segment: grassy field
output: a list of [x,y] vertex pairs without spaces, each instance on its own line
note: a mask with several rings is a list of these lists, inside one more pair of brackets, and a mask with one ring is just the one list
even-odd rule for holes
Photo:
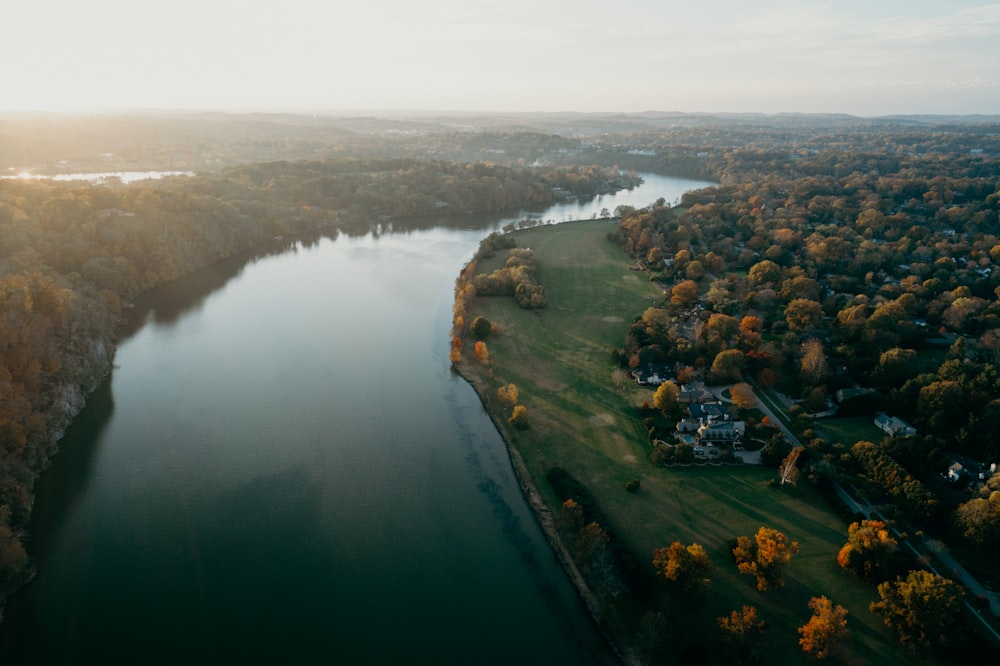
[[[495,396],[498,385],[516,383],[531,427],[514,431],[498,418],[507,441],[521,454],[534,483],[554,513],[560,501],[544,479],[551,467],[559,465],[585,485],[607,518],[609,531],[652,573],[652,551],[676,540],[703,544],[716,567],[710,591],[700,599],[677,601],[658,588],[643,604],[665,612],[670,642],[686,655],[697,654],[718,639],[715,618],[745,604],[755,605],[769,625],[766,663],[805,663],[795,630],[809,619],[808,598],[823,595],[848,608],[852,639],[846,663],[869,664],[916,663],[913,655],[903,653],[895,639],[867,608],[875,592],[836,566],[835,555],[846,539],[846,525],[828,509],[820,495],[807,484],[784,491],[767,485],[776,472],[758,467],[658,468],[648,463],[649,443],[633,408],[652,398],[652,392],[623,380],[611,362],[611,351],[621,343],[631,321],[664,296],[642,273],[632,271],[620,249],[607,240],[608,223],[588,221],[516,232],[518,247],[531,247],[539,258],[548,305],[540,311],[520,310],[513,298],[476,298],[470,316],[480,313],[500,325],[500,333],[487,339],[490,355],[489,366],[463,361],[465,373],[478,373],[486,385],[483,402],[496,414],[504,410]],[[739,575],[731,559],[729,542],[740,534],[752,535],[761,525],[777,528],[799,542],[802,550],[791,562],[784,590],[758,593],[751,577]],[[641,490],[631,494],[623,488],[629,479],[641,479]],[[496,266],[480,266],[483,273]]]
[[880,430],[875,426],[871,417],[865,416],[863,417],[854,417],[821,419],[816,422],[817,428],[825,434],[832,442],[841,443],[849,448],[859,441],[863,440],[877,443],[885,437],[885,433]]

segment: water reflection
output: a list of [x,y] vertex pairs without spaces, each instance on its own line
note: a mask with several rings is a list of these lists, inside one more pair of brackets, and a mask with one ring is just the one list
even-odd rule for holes
[[5,663],[196,663],[298,661],[369,663],[385,661],[584,664],[611,661],[523,501],[502,442],[471,388],[447,372],[447,339],[454,275],[485,233],[515,218],[461,216],[393,221],[377,230],[347,231],[335,241],[315,237],[280,240],[156,290],[138,301],[124,333],[113,384],[103,386],[74,425],[75,433],[41,481],[33,528],[42,571],[38,581],[11,600],[7,621],[0,627],[0,659]]
[[45,552],[50,538],[58,532],[68,512],[72,510],[76,499],[84,493],[90,481],[90,475],[102,441],[102,436],[114,412],[114,403],[111,380],[106,380],[88,397],[86,408],[73,420],[59,443],[59,465],[54,465],[42,475],[36,484],[36,500],[31,522],[32,552]]

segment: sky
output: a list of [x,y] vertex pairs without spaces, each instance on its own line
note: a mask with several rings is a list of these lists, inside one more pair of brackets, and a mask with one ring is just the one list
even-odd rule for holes
[[872,116],[904,113],[1000,114],[1000,2],[965,0],[682,0],[218,0],[5,0],[0,23],[0,111],[107,111],[123,109],[173,109],[356,112],[360,111],[825,112]]

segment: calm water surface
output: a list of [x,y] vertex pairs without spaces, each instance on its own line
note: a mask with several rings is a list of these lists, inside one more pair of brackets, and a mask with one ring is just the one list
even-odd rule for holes
[[[385,233],[290,244],[280,253],[224,263],[151,293],[133,312],[135,321],[118,351],[114,376],[93,397],[62,443],[62,450],[39,484],[30,546],[38,561],[39,578],[10,601],[0,633],[0,664],[227,663],[607,664],[614,661],[557,564],[520,494],[502,442],[471,389],[447,367],[453,280],[484,234],[510,220],[477,220],[475,228],[455,228],[455,220],[407,233]],[[589,218],[593,212],[625,203],[639,207],[661,196],[669,201],[701,183],[653,176],[634,192],[545,211],[543,219]]]

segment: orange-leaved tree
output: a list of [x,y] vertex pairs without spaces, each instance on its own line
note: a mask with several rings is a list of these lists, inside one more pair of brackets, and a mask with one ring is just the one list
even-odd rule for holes
[[699,591],[707,587],[711,583],[710,575],[713,568],[711,564],[707,553],[703,547],[696,543],[686,546],[679,542],[675,541],[668,547],[655,549],[654,554],[653,564],[660,575],[676,584],[685,592],[691,593]]
[[893,577],[898,567],[898,543],[891,533],[887,524],[879,520],[863,520],[851,523],[848,529],[848,540],[838,553],[837,562],[843,568],[852,571],[870,583],[878,583]]
[[730,392],[731,397],[734,404],[741,409],[753,409],[757,404],[757,399],[753,388],[745,382],[735,384],[731,387]]
[[508,421],[517,428],[522,429],[528,428],[527,415],[527,409],[522,405],[516,405],[513,409]]
[[477,360],[483,363],[488,362],[489,358],[489,354],[488,349],[486,343],[481,341],[476,341],[474,348],[474,355]]
[[833,604],[826,596],[811,598],[808,605],[814,614],[807,623],[797,629],[801,636],[799,643],[805,653],[810,654],[819,659],[824,659],[830,656],[831,652],[845,641],[849,633],[847,622],[848,611],[842,606]]
[[519,398],[519,392],[517,386],[512,383],[498,387],[498,396],[501,402],[506,405],[516,405]]
[[784,583],[782,576],[785,568],[792,558],[799,550],[798,542],[789,540],[787,536],[775,529],[762,526],[752,539],[747,536],[739,536],[733,552],[740,573],[751,574],[757,578],[757,590],[764,591],[783,587]]

